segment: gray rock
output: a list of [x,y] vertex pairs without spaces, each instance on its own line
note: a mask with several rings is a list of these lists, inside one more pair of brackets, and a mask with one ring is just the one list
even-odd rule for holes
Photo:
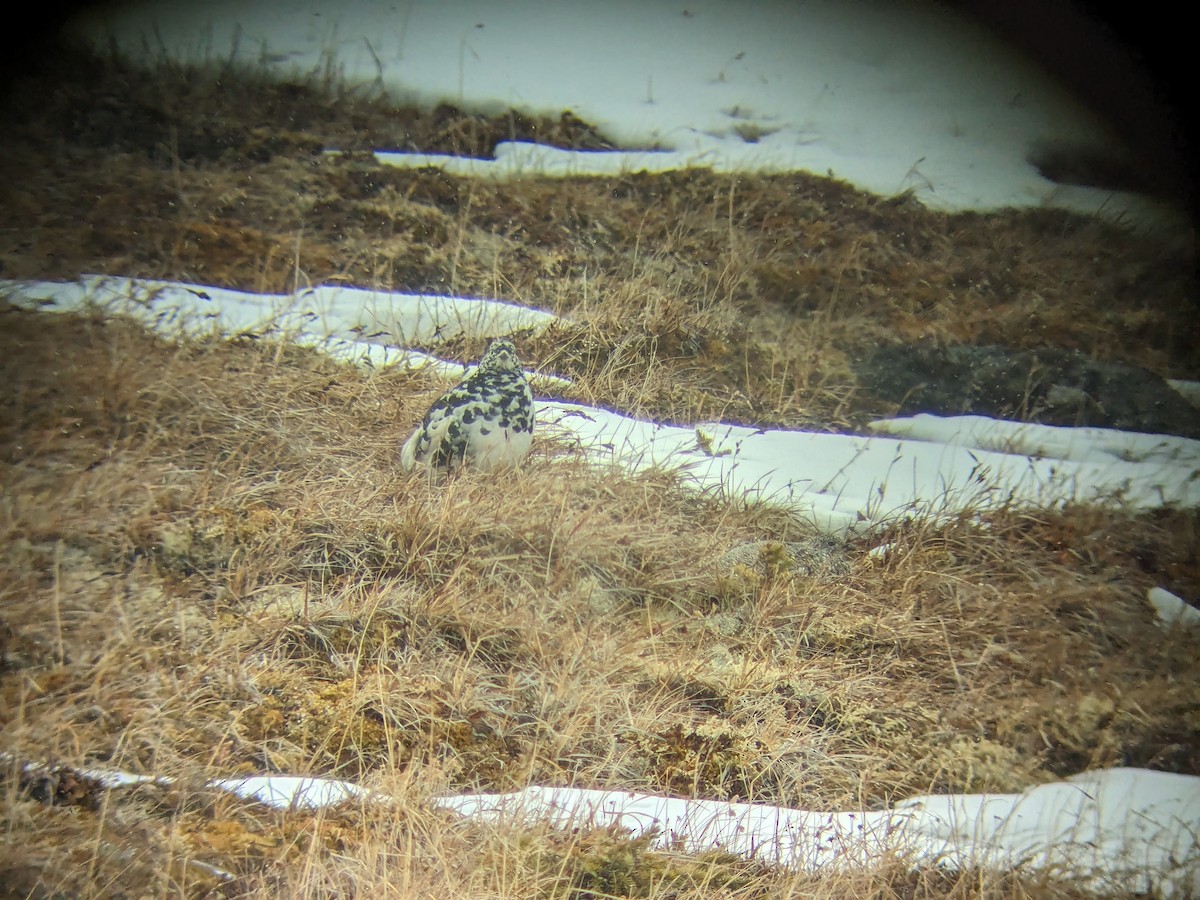
[[855,370],[859,385],[883,401],[899,404],[898,414],[932,413],[944,415],[976,414],[1062,426],[1097,426],[1132,431],[1169,434],[1200,438],[1200,411],[1157,374],[1136,366],[1091,360],[1075,350],[1019,350],[998,346],[949,346],[889,344],[876,347],[858,361]]
[[845,545],[828,536],[817,536],[807,539],[787,542],[760,540],[735,545],[718,559],[716,567],[719,574],[725,576],[740,568],[763,578],[784,574],[821,579],[837,578],[849,574],[851,567]]

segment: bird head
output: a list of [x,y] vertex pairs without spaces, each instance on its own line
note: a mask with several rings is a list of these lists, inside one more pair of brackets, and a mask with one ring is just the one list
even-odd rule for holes
[[492,340],[480,361],[478,367],[480,371],[489,372],[521,371],[521,365],[515,345],[507,339],[499,338]]

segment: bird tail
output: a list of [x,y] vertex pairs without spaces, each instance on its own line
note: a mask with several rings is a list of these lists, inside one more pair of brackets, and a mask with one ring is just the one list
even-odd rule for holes
[[412,472],[417,466],[416,450],[422,429],[419,426],[401,447],[399,464],[402,471],[407,472]]

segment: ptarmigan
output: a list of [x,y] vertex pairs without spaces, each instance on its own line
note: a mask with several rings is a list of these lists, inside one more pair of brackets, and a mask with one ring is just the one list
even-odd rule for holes
[[484,469],[516,465],[525,457],[531,445],[534,420],[532,395],[513,343],[505,339],[496,339],[491,342],[475,370],[459,384],[446,392],[431,406],[420,425],[401,448],[400,467],[408,472],[422,466],[431,473],[438,469],[447,470],[464,464],[473,468]]

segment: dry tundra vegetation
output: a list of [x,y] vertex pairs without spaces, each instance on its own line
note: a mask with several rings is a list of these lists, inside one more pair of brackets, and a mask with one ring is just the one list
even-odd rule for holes
[[[1129,765],[1200,775],[1196,638],[1159,630],[1143,597],[1152,585],[1200,597],[1197,515],[1189,510],[1010,510],[938,524],[913,520],[849,542],[847,572],[803,575],[774,564],[723,571],[714,561],[744,541],[799,541],[811,532],[787,511],[689,491],[672,472],[629,473],[587,467],[569,445],[541,434],[524,470],[495,479],[465,473],[439,486],[397,472],[395,449],[445,381],[427,372],[355,368],[282,343],[237,336],[175,341],[108,314],[43,314],[1,306],[0,742],[0,883],[9,896],[856,897],[1017,897],[1083,894],[1050,872],[947,872],[884,859],[872,872],[818,876],[717,855],[684,858],[619,834],[502,830],[432,810],[431,795],[541,784],[620,788],[816,808],[878,808],[917,792],[1012,790],[1098,766]],[[497,183],[382,167],[366,151],[379,146],[486,155],[496,141],[513,137],[600,148],[605,138],[580,120],[406,108],[324,73],[283,85],[225,64],[191,68],[163,61],[148,73],[75,47],[14,79],[0,115],[0,278],[70,278],[84,272],[168,278],[278,293],[314,282],[498,297],[562,313],[570,324],[515,339],[530,366],[574,380],[559,395],[673,422],[707,419],[847,431],[890,409],[856,389],[850,363],[859,348],[891,339],[1073,348],[1180,378],[1200,376],[1190,247],[1053,210],[949,215],[814,176],[721,176],[703,172]],[[341,775],[399,798],[395,805],[349,805],[319,812],[275,811],[204,788],[209,777],[268,772]],[[175,777],[176,784],[106,792],[76,771],[88,764]],[[478,356],[483,340],[467,338],[426,348],[464,361]],[[872,565],[864,551],[884,539],[896,550]],[[18,760],[62,766],[53,774],[23,771]]]

